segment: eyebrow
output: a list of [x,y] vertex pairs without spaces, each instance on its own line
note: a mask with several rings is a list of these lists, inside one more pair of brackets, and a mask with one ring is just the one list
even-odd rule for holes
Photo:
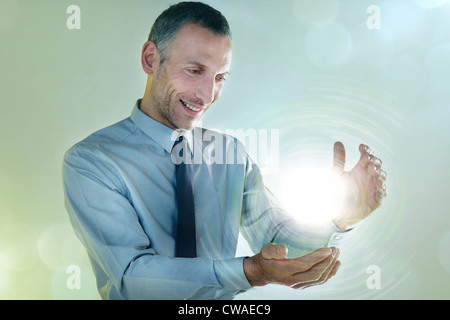
[[[195,60],[191,60],[186,63],[189,64],[195,65],[204,69],[208,69],[209,68],[205,65]],[[231,71],[227,71],[223,72],[223,74],[229,76],[231,73]]]

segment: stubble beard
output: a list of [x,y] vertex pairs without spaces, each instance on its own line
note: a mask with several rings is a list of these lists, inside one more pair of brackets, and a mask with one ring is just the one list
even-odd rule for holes
[[[189,115],[177,115],[178,105],[180,100],[175,93],[175,89],[171,87],[165,72],[165,69],[161,69],[161,71],[156,78],[152,87],[152,95],[154,98],[154,104],[155,108],[158,113],[163,124],[172,128],[176,130],[183,129],[190,130],[194,125],[190,127],[186,128],[182,127],[182,117],[184,116],[190,119]],[[193,124],[195,124],[192,117]]]

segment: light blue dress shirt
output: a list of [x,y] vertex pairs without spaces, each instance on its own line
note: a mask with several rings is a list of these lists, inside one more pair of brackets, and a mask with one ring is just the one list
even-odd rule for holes
[[187,137],[194,156],[193,186],[196,220],[198,258],[174,258],[177,217],[175,166],[171,150],[179,133],[140,112],[138,99],[130,117],[91,135],[68,150],[63,160],[63,178],[66,207],[76,234],[86,248],[96,276],[99,293],[103,299],[231,299],[237,294],[251,288],[243,269],[243,257],[235,257],[239,231],[256,254],[266,242],[287,244],[290,257],[298,257],[324,246],[337,246],[336,240],[340,238],[339,231],[331,222],[329,226],[314,230],[293,221],[279,206],[275,198],[264,185],[261,174],[257,166],[248,156],[243,145],[233,137],[216,132],[198,128],[182,133]]

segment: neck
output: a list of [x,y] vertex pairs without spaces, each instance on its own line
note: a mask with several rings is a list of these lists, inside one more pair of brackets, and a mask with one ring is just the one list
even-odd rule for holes
[[152,74],[149,74],[148,77],[146,86],[143,98],[142,99],[140,105],[140,110],[145,114],[153,118],[156,118],[153,114],[153,112],[154,108],[152,108],[151,93],[150,95],[151,90],[152,78]]

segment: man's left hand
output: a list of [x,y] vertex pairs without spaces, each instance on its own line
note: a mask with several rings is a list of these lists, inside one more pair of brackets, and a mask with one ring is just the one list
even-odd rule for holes
[[343,179],[347,189],[347,195],[343,212],[332,220],[340,230],[347,230],[354,225],[366,218],[372,212],[380,206],[384,197],[387,195],[385,183],[387,178],[386,172],[381,169],[382,161],[373,155],[369,147],[363,144],[359,145],[361,156],[358,162],[352,170],[348,172],[344,170],[346,159],[346,152],[344,146],[341,142],[336,142],[334,146],[334,152],[333,171]]

